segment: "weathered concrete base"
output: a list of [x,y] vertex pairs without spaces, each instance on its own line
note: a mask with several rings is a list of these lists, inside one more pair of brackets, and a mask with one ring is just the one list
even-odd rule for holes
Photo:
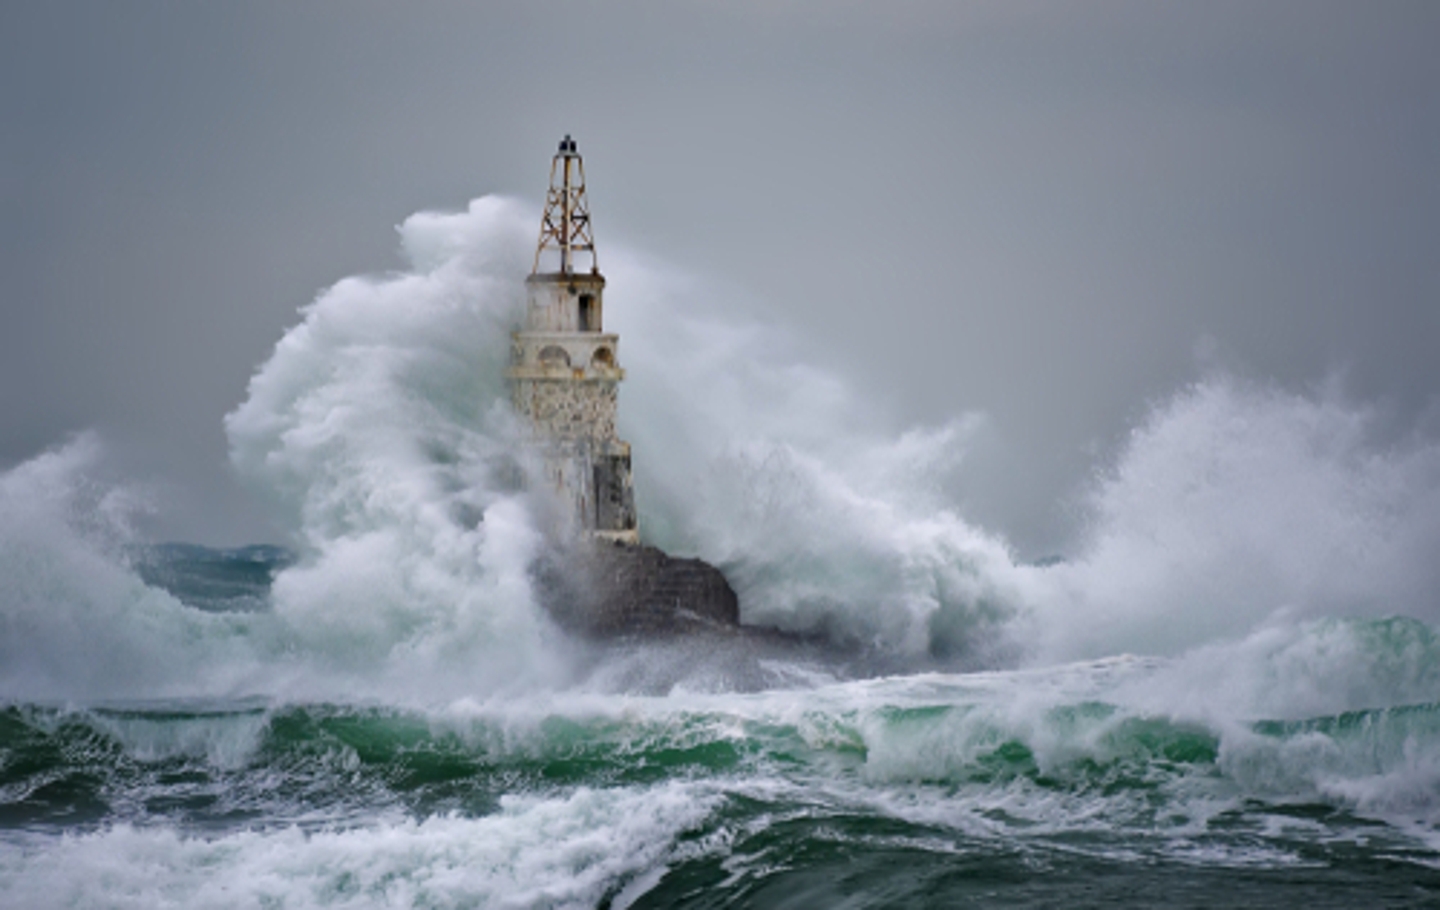
[[702,560],[675,558],[654,547],[621,545],[595,540],[553,552],[542,559],[534,570],[543,604],[561,626],[584,635],[600,638],[641,636],[655,637],[739,628],[738,598],[720,570]]

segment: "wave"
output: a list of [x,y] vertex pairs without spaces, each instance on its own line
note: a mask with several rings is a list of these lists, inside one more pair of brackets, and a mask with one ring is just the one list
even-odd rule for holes
[[43,700],[133,695],[187,695],[245,684],[254,669],[255,648],[266,639],[270,627],[263,617],[208,613],[192,609],[165,591],[145,584],[129,565],[124,547],[135,540],[134,520],[150,506],[142,490],[105,480],[104,447],[94,434],[83,434],[0,475],[0,683],[4,697]]
[[[935,784],[1014,801],[1018,788],[1040,804],[1054,796],[1096,800],[1074,824],[1102,812],[1141,813],[1125,823],[1157,824],[1146,795],[1161,797],[1167,811],[1199,801],[1231,806],[1244,799],[1307,801],[1384,815],[1403,813],[1440,826],[1440,677],[1432,660],[1405,654],[1417,636],[1434,649],[1434,633],[1418,624],[1398,636],[1388,622],[1349,622],[1347,631],[1381,653],[1348,659],[1381,680],[1391,675],[1384,656],[1421,666],[1381,703],[1323,714],[1246,716],[1222,699],[1205,702],[1203,689],[1188,703],[1165,696],[1194,670],[1182,661],[1118,658],[1041,670],[912,675],[751,694],[672,693],[664,697],[561,693],[455,703],[423,712],[379,705],[179,701],[70,708],[15,704],[0,713],[0,785],[11,821],[70,825],[117,792],[125,797],[105,808],[104,821],[144,824],[162,818],[185,827],[248,809],[267,819],[299,822],[344,819],[390,808],[412,818],[440,813],[487,814],[504,793],[570,786],[645,786],[671,780],[777,780],[867,799],[878,789]],[[1343,659],[1300,671],[1280,652],[1269,665],[1274,683],[1294,686],[1319,672],[1347,669]],[[1333,628],[1311,631],[1309,644],[1335,637]]]
[[[1125,653],[1178,657],[1166,712],[1185,709],[1196,690],[1234,695],[1223,715],[1285,717],[1385,704],[1405,688],[1344,657],[1356,629],[1327,619],[1403,616],[1434,624],[1440,595],[1440,444],[1418,432],[1395,443],[1380,439],[1373,410],[1326,389],[1305,395],[1216,374],[1155,405],[1091,489],[1089,523],[1064,560],[1041,566],[1019,563],[1001,536],[968,523],[944,496],[983,417],[963,414],[947,425],[894,432],[839,375],[806,366],[784,332],[726,317],[726,302],[682,275],[619,247],[606,260],[628,379],[622,392],[621,432],[635,443],[640,524],[649,542],[721,564],[739,591],[744,617],[884,657],[858,673],[1040,666]],[[235,467],[288,518],[294,562],[263,551],[211,557],[139,547],[129,517],[146,503],[129,485],[105,482],[103,446],[88,435],[0,475],[0,694],[22,700],[258,695],[308,701],[368,699],[423,705],[537,691],[687,688],[683,674],[645,675],[645,655],[598,659],[555,629],[536,602],[528,569],[540,546],[534,499],[526,492],[502,377],[532,239],[533,213],[519,202],[487,196],[460,213],[414,215],[399,228],[405,271],[338,282],[303,309],[225,422]],[[824,660],[744,677],[707,665],[688,686],[716,690],[820,683],[856,670]],[[1265,686],[1264,669],[1276,654],[1347,668],[1288,689]]]
[[1416,433],[1392,443],[1381,438],[1375,408],[1348,403],[1333,387],[1306,396],[1220,374],[1199,381],[1157,405],[1134,431],[1114,464],[1092,490],[1090,524],[1071,560],[1025,573],[1027,601],[1036,606],[1023,633],[1037,660],[1071,659],[1127,651],[1170,654],[1248,635],[1271,624],[1326,617],[1410,616],[1433,624],[1440,619],[1440,566],[1426,555],[1440,550],[1440,442]]
[[671,840],[706,813],[712,802],[681,783],[641,792],[584,789],[563,796],[521,795],[503,797],[499,811],[481,818],[446,816],[337,830],[246,830],[208,838],[183,837],[175,831],[122,826],[41,843],[22,839],[22,849],[0,853],[0,881],[9,897],[25,907],[234,907],[237,903],[294,907],[535,906],[588,908],[611,902],[623,884],[665,861]]
[[[533,513],[542,506],[516,489],[515,447],[501,376],[522,292],[523,264],[533,218],[517,203],[492,197],[475,201],[465,213],[416,215],[400,227],[409,272],[342,282],[318,296],[252,379],[246,401],[225,419],[236,467],[281,501],[297,531],[301,562],[275,579],[275,609],[322,648],[376,665],[399,659],[402,649],[466,651],[501,679],[544,680],[552,633],[537,610],[524,570],[538,543]],[[935,505],[934,473],[951,470],[975,417],[889,439],[876,427],[856,426],[853,392],[835,375],[802,366],[780,336],[724,319],[677,276],[620,250],[606,258],[610,292],[626,303],[612,315],[632,377],[623,391],[620,428],[635,444],[641,522],[648,541],[721,564],[739,588],[746,621],[798,631],[826,630],[833,638],[889,650],[925,653],[934,627],[950,630],[939,650],[986,657],[987,623],[1006,613],[999,580],[1009,562],[1003,543]]]
[[[1217,688],[1210,655],[1197,652],[1176,659],[1121,657],[1044,668],[963,674],[926,673],[745,693],[672,690],[658,697],[569,690],[468,698],[425,710],[371,704],[187,698],[66,706],[11,702],[0,714],[0,890],[26,906],[231,906],[237,901],[291,906],[674,905],[701,893],[739,898],[814,877],[850,884],[839,892],[810,884],[812,896],[895,895],[896,880],[931,882],[911,896],[961,893],[933,877],[965,857],[985,874],[1095,884],[1122,870],[1127,884],[1148,869],[1348,869],[1370,896],[1423,893],[1440,850],[1440,695],[1433,629],[1413,620],[1323,620],[1250,640],[1242,650],[1255,664]],[[1212,896],[1244,882],[1238,879],[1206,886]]]
[[250,382],[246,400],[225,419],[235,466],[290,514],[300,561],[277,575],[270,595],[275,609],[311,656],[339,675],[383,678],[399,688],[424,679],[441,688],[542,684],[554,663],[545,639],[555,637],[535,603],[526,571],[539,543],[526,496],[519,489],[515,439],[503,383],[510,327],[523,301],[523,249],[534,221],[517,202],[488,196],[457,215],[413,215],[401,228],[401,243],[412,270],[372,279],[348,278],[316,297]]

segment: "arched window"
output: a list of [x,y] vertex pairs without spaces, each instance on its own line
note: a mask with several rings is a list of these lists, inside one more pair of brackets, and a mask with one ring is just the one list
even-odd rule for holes
[[606,346],[601,346],[596,349],[593,354],[591,360],[591,364],[596,367],[613,368],[615,364],[615,360],[612,350]]
[[557,345],[547,345],[539,351],[538,358],[540,365],[548,367],[568,367],[571,363],[570,358],[565,349]]

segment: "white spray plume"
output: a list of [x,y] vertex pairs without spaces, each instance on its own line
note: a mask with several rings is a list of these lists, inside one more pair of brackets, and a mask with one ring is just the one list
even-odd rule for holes
[[1039,607],[1026,634],[1041,659],[1053,660],[1129,651],[1171,654],[1214,641],[1240,638],[1268,625],[1331,616],[1379,617],[1404,614],[1434,623],[1440,614],[1440,484],[1440,443],[1420,436],[1387,445],[1377,438],[1372,410],[1348,403],[1333,390],[1301,395],[1219,374],[1198,382],[1157,406],[1131,436],[1115,467],[1098,481],[1092,497],[1093,520],[1074,560],[1029,574],[1026,596]]
[[[1003,538],[965,522],[944,495],[981,417],[897,433],[874,416],[842,377],[805,365],[783,332],[728,316],[723,296],[617,246],[605,248],[608,328],[621,334],[621,434],[635,444],[637,503],[647,541],[722,565],[740,593],[743,619],[874,647],[903,666],[1046,663],[1120,653],[1205,655],[1246,638],[1245,649],[1323,617],[1407,615],[1434,623],[1440,600],[1440,444],[1421,436],[1396,446],[1377,442],[1368,410],[1328,393],[1294,394],[1217,375],[1183,390],[1148,415],[1094,491],[1092,522],[1066,562],[1044,567],[1016,565]],[[317,297],[251,380],[247,399],[225,419],[235,466],[287,509],[302,559],[275,580],[272,614],[206,615],[140,583],[106,543],[124,523],[76,517],[124,497],[85,494],[100,454],[87,439],[3,474],[0,526],[7,693],[273,691],[311,697],[371,694],[425,701],[568,684],[567,645],[536,604],[527,571],[540,543],[527,498],[514,481],[515,445],[503,376],[533,240],[534,210],[516,201],[485,197],[461,213],[413,215],[399,229],[409,268],[391,275],[343,280]],[[107,645],[97,658],[74,629],[101,630]]]

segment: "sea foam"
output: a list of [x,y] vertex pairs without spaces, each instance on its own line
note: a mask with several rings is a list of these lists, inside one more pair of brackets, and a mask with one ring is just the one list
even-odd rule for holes
[[[984,415],[960,414],[944,425],[893,428],[844,377],[806,364],[785,331],[736,317],[719,290],[608,242],[605,265],[627,378],[621,393],[621,433],[634,442],[641,531],[649,542],[721,565],[739,592],[743,618],[884,655],[887,669],[971,669],[1044,664],[1112,655],[1242,654],[1279,628],[1299,637],[1324,618],[1406,616],[1434,624],[1440,594],[1440,443],[1418,431],[1396,442],[1380,439],[1371,407],[1326,388],[1301,393],[1221,374],[1205,377],[1153,406],[1090,488],[1088,524],[1058,564],[1020,564],[1001,535],[968,522],[946,496]],[[124,560],[126,486],[104,483],[101,446],[88,437],[8,471],[1,482],[8,695],[23,697],[238,692],[311,698],[376,697],[428,704],[490,693],[612,684],[625,673],[591,672],[538,606],[527,569],[541,544],[503,385],[509,333],[521,305],[535,213],[521,202],[486,196],[460,212],[415,214],[398,229],[407,268],[391,274],[343,279],[303,308],[225,422],[235,468],[284,515],[298,559],[275,577],[268,610],[244,616],[199,612],[140,582]]]

